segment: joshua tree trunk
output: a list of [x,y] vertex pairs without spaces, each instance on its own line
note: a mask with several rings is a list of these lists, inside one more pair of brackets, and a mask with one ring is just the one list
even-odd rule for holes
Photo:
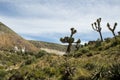
[[116,40],[116,36],[114,32],[112,32],[115,38]]
[[66,53],[70,53],[71,49],[72,43],[70,43],[67,48]]
[[99,33],[101,38],[101,41],[103,41],[102,35],[100,31]]

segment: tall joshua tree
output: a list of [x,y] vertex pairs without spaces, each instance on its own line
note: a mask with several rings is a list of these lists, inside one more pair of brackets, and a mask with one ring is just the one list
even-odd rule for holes
[[115,32],[115,31],[117,24],[115,21],[113,28],[112,29],[109,23],[107,23],[108,30],[109,29],[110,30],[115,38],[116,39],[115,35],[116,37]]
[[77,47],[75,48],[78,48],[78,46],[80,43],[81,42],[80,39],[76,42],[74,42],[74,40],[73,35],[78,31],[73,28],[69,29],[71,30],[71,34],[70,37],[66,36],[64,38],[60,38],[60,41],[63,43],[68,43],[68,47],[67,48],[66,53],[70,53],[71,49],[72,43],[76,43]]
[[102,42],[103,40],[101,30],[102,29],[100,24],[101,20],[101,18],[100,18],[96,20],[97,21],[91,24],[93,29],[94,30],[98,32],[99,32],[100,36]]

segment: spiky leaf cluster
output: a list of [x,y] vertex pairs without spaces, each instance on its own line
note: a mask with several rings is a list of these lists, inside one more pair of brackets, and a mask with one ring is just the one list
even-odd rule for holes
[[74,38],[68,37],[63,37],[65,38],[60,38],[60,41],[63,43],[73,43],[74,42]]
[[101,18],[100,18],[96,20],[97,21],[93,23],[92,26],[93,30],[98,31],[96,32],[100,32],[102,28],[100,26]]
[[72,35],[76,33],[78,31],[73,28],[71,28],[71,33]]

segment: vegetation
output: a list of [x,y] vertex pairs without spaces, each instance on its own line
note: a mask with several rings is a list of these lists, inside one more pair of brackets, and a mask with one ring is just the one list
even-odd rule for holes
[[60,41],[63,43],[68,43],[68,47],[67,48],[66,53],[70,53],[72,45],[72,43],[76,43],[76,47],[78,51],[80,43],[81,42],[79,38],[77,42],[73,42],[75,41],[73,37],[73,35],[78,31],[73,28],[69,29],[71,30],[71,34],[70,37],[67,36],[63,38],[60,38]]
[[117,24],[115,21],[113,28],[111,28],[109,23],[107,23],[107,26],[108,28],[112,33],[115,38],[116,39],[115,35],[116,37],[115,32],[115,31]]
[[101,40],[102,42],[103,40],[103,39],[101,31],[102,29],[100,24],[101,20],[101,18],[100,18],[96,20],[97,21],[93,23],[92,26],[93,30],[97,31],[98,32],[99,32]]
[[31,43],[36,47],[40,49],[41,48],[46,48],[60,51],[65,51],[66,49],[66,45],[62,45],[54,43],[45,42],[41,41],[36,41],[30,40],[29,42]]
[[[73,34],[77,33],[76,32],[72,27],[71,32],[71,36],[66,38],[62,38],[63,42],[66,41],[64,42],[71,43],[68,45],[72,46],[72,44],[74,42],[79,44],[76,45],[77,50],[75,51],[71,51],[71,54],[67,56],[62,56],[48,53],[42,50],[41,50],[38,52],[25,52],[24,54],[20,52],[15,53],[17,52],[1,49],[0,50],[0,80],[119,80],[120,78],[120,35],[116,36],[117,40],[114,40],[114,38],[107,38],[103,40],[105,41],[98,40],[94,41],[90,41],[81,47],[79,49],[79,45],[80,41],[79,39],[77,42],[74,41]],[[67,51],[70,52],[70,49]],[[72,50],[73,47],[71,47]],[[69,40],[70,38],[70,42]]]

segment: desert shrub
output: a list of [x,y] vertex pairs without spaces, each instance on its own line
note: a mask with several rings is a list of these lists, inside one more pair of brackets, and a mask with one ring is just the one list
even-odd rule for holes
[[5,76],[7,73],[6,71],[2,70],[0,70],[0,80],[4,80]]
[[109,71],[110,75],[108,75],[109,79],[110,80],[119,80],[120,78],[120,63],[115,63],[117,64],[112,64],[114,65],[110,66],[110,70]]
[[32,52],[27,52],[23,53],[20,54],[24,55],[34,55],[34,53]]
[[81,51],[81,53],[88,53],[89,51],[89,49],[87,48],[83,48],[79,51]]
[[24,80],[24,77],[19,73],[21,72],[17,72],[11,76],[8,80]]
[[30,73],[26,76],[26,80],[46,80],[46,76],[42,71],[36,70]]
[[100,47],[101,45],[101,41],[96,41],[95,47]]
[[0,65],[0,70],[3,69],[5,69],[3,68],[5,67]]
[[73,57],[77,58],[82,56],[84,54],[80,52],[76,53],[75,53]]
[[25,65],[30,65],[32,62],[31,58],[30,60],[25,61]]
[[93,56],[93,55],[91,52],[86,54],[88,58],[89,57]]
[[61,65],[59,69],[61,76],[59,80],[73,80],[72,77],[74,76],[76,69],[74,66],[70,66],[72,65],[68,62],[67,64],[66,62],[62,64]]
[[45,52],[47,51],[42,50],[34,56],[36,56],[36,58],[39,58],[49,53]]
[[50,77],[54,76],[56,72],[55,68],[49,67],[45,68],[42,70],[46,73],[45,74],[49,75],[49,77]]
[[95,64],[91,63],[88,63],[83,67],[88,70],[92,70],[96,67]]
[[115,41],[113,42],[112,42],[110,47],[113,47],[117,45],[118,43],[119,42]]
[[75,80],[91,80],[91,78],[90,77],[80,76]]
[[104,39],[106,43],[109,43],[111,40],[111,38],[106,38]]
[[31,58],[33,59],[29,59],[24,62],[25,65],[29,65],[33,63],[35,60],[35,58]]
[[96,72],[94,72],[92,78],[91,76],[91,80],[102,80],[103,76],[104,76],[103,73],[103,67],[99,68],[101,69],[96,70]]
[[72,76],[74,75],[75,68],[73,68],[69,66],[65,67],[61,72],[62,72],[62,76],[61,76],[60,80],[72,80]]

